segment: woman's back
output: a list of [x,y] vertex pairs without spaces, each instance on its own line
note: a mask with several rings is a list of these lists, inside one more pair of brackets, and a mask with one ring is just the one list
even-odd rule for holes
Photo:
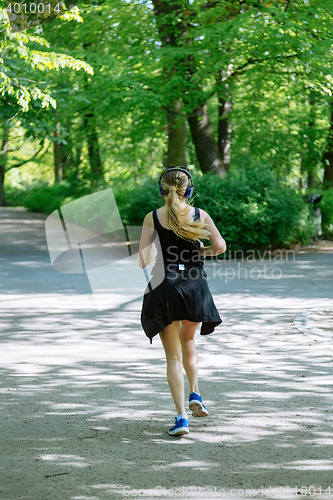
[[[173,272],[175,269],[182,270],[193,267],[203,267],[203,260],[200,255],[200,242],[193,240],[186,240],[180,237],[173,232],[168,223],[167,214],[163,209],[153,211],[153,218],[154,228],[157,234],[158,240],[157,249],[158,247],[158,255],[156,265],[156,269],[161,269],[160,265],[164,266],[165,272]],[[200,213],[199,209],[191,207],[192,220],[198,220],[200,217]],[[160,262],[162,258],[164,262]]]
[[[157,214],[160,224],[166,229],[171,229],[169,222],[168,214],[168,210],[166,206],[160,207],[162,208],[157,209]],[[197,220],[195,216],[196,209],[192,206],[188,206],[188,212],[185,216],[184,219],[189,221],[187,222],[189,222],[193,220]],[[199,210],[199,214],[200,216],[200,212]]]

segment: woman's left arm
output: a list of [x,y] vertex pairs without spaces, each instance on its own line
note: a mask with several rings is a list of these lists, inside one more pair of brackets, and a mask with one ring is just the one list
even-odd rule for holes
[[153,222],[152,211],[145,216],[143,223],[141,236],[140,241],[138,257],[138,265],[143,269],[149,265],[153,260],[151,255],[151,251],[153,240],[154,223]]

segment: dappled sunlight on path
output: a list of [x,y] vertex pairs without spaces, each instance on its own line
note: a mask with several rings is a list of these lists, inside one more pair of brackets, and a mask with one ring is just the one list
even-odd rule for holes
[[[174,418],[173,405],[165,379],[165,364],[159,338],[150,346],[139,325],[138,304],[131,303],[124,326],[124,312],[93,311],[89,296],[70,296],[62,303],[63,296],[41,295],[29,300],[27,309],[22,308],[20,297],[7,298],[6,313],[0,320],[2,335],[1,355],[2,441],[8,454],[4,464],[11,464],[6,483],[1,485],[4,498],[17,498],[8,491],[19,491],[23,480],[28,498],[32,498],[37,481],[41,498],[65,498],[103,498],[124,496],[124,488],[143,489],[187,487],[236,488],[258,489],[264,486],[329,485],[333,467],[332,452],[332,360],[326,349],[298,332],[291,321],[301,304],[296,301],[288,309],[287,304],[276,304],[267,314],[265,302],[246,299],[246,310],[237,311],[237,300],[224,296],[224,324],[211,336],[197,338],[200,357],[201,389],[210,412],[208,419],[191,419],[190,434],[184,439],[171,439],[166,432]],[[54,490],[55,484],[62,489],[58,497]]]
[[[303,325],[294,320],[309,311],[332,311],[333,281],[333,254],[300,255],[294,262],[279,262],[283,275],[280,280],[247,279],[244,270],[238,278],[226,283],[221,273],[212,280],[213,264],[206,264],[210,274],[210,286],[224,322],[212,334],[205,337],[197,336],[200,370],[200,388],[209,411],[209,418],[190,418],[190,434],[183,438],[171,438],[167,433],[175,415],[165,375],[165,362],[160,340],[156,336],[151,347],[140,326],[140,298],[126,297],[126,290],[119,285],[115,303],[110,296],[110,308],[96,311],[87,283],[82,276],[66,276],[55,272],[48,264],[39,230],[37,246],[11,255],[8,247],[1,257],[0,332],[0,395],[2,459],[0,466],[0,499],[13,500],[139,498],[250,498],[298,499],[302,498],[333,498],[332,349],[329,327],[324,340],[313,338],[299,328]],[[247,263],[243,266],[262,268],[264,262]],[[237,268],[237,262],[219,263],[223,266]]]

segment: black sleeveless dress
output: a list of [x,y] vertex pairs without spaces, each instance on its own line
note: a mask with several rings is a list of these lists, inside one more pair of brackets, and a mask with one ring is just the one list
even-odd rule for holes
[[[200,334],[204,335],[212,333],[215,327],[222,322],[213,300],[207,281],[207,276],[203,267],[203,260],[200,254],[200,242],[187,241],[179,237],[171,230],[164,228],[159,222],[156,209],[153,213],[154,227],[154,237],[158,236],[159,241],[157,259],[152,272],[152,277],[144,294],[141,316],[141,323],[144,330],[151,343],[154,336],[160,332],[168,325],[177,320],[186,320],[202,323]],[[195,208],[194,221],[200,218],[199,209]]]

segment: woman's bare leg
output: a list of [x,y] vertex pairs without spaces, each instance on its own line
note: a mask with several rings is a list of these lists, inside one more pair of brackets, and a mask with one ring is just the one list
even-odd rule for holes
[[167,378],[171,393],[176,407],[177,415],[186,414],[184,400],[184,380],[182,368],[182,351],[179,333],[180,321],[174,321],[160,332],[160,336],[165,352],[167,364]]
[[185,320],[184,319],[181,323],[179,331],[179,336],[181,344],[183,361],[183,365],[189,382],[190,388],[190,393],[195,392],[199,394],[198,377],[198,361],[197,350],[194,339],[195,333],[200,323],[196,323]]

